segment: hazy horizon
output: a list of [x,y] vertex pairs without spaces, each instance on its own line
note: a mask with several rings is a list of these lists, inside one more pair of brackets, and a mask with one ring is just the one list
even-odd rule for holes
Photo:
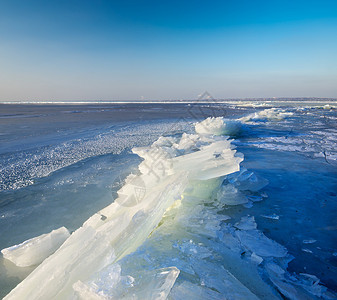
[[89,104],[120,103],[173,103],[177,102],[186,103],[195,103],[199,102],[202,103],[206,103],[210,101],[214,103],[228,102],[233,101],[255,101],[259,102],[264,101],[269,102],[276,101],[274,102],[281,101],[291,102],[294,101],[305,102],[312,101],[310,102],[333,101],[337,101],[337,98],[331,97],[249,97],[245,98],[205,98],[183,99],[139,99],[141,100],[134,99],[130,99],[124,100],[120,99],[114,100],[105,99],[77,100],[68,99],[64,100],[14,100],[4,101],[0,100],[0,104],[40,104],[38,103],[45,104]]

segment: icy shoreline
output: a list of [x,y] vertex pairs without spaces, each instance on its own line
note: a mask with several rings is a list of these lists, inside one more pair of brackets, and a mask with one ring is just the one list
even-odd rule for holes
[[[226,295],[237,299],[278,298],[277,290],[285,296],[292,299],[333,296],[319,282],[318,278],[309,274],[304,274],[294,277],[286,272],[287,263],[291,260],[284,247],[269,239],[259,231],[253,217],[244,218],[238,223],[232,225],[226,222],[231,217],[221,214],[221,209],[226,205],[248,205],[259,199],[258,191],[267,183],[248,170],[240,169],[239,165],[243,158],[241,154],[236,154],[230,140],[220,134],[231,134],[228,129],[238,132],[238,125],[227,125],[225,119],[217,118],[196,124],[196,134],[185,134],[180,138],[162,137],[149,147],[134,149],[134,152],[145,160],[139,165],[140,175],[130,175],[114,203],[93,216],[68,238],[61,248],[48,258],[4,299],[111,299],[135,296],[139,299],[168,299],[182,299],[186,295],[194,299],[209,297],[217,300]],[[173,244],[173,248],[179,250],[179,260],[176,265],[163,263],[160,253],[150,258],[156,261],[152,268],[158,264],[155,270],[147,269],[141,274],[141,257],[136,249],[147,243],[160,242],[167,233],[174,236],[177,225],[187,232],[186,237],[190,235],[196,239],[206,235],[211,241],[196,243],[193,239],[187,240],[181,244]],[[225,260],[222,265],[210,261],[214,255],[220,255],[224,260],[226,255],[234,261],[235,268],[229,268],[230,262]],[[189,270],[194,265],[209,271],[205,274]],[[140,283],[143,277],[154,283],[144,289],[145,284]],[[182,280],[175,284],[180,271]],[[217,273],[218,278],[211,278],[216,269]],[[273,287],[265,283],[265,278],[271,282]],[[201,261],[192,261],[193,255]],[[133,269],[128,265],[134,260]],[[219,250],[222,244],[225,249]],[[172,221],[164,221],[169,217]],[[196,279],[188,280],[189,276]]]

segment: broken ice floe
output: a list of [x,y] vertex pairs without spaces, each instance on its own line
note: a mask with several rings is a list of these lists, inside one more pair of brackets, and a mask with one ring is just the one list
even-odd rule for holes
[[236,205],[248,203],[248,200],[246,196],[231,184],[227,184],[221,186],[217,194],[217,199],[223,203],[227,205]]
[[284,257],[287,255],[287,251],[284,247],[272,240],[268,238],[261,232],[257,229],[257,225],[253,216],[246,216],[241,218],[240,222],[236,223],[234,226],[238,229],[235,233],[238,238],[243,246],[248,250],[257,255],[263,257]]
[[115,264],[99,273],[97,278],[93,281],[87,284],[79,281],[73,284],[75,299],[83,300],[92,299],[141,299],[157,300],[166,299],[179,274],[179,270],[174,267],[160,269],[148,271],[138,271],[131,275],[122,275],[120,266]]
[[[248,190],[254,192],[261,190],[261,189],[267,185],[268,185],[268,180],[259,176],[253,172],[249,171],[245,168],[241,168],[241,170],[237,173],[239,174],[232,174],[228,176],[227,177],[228,182],[232,184],[238,189],[243,191]],[[259,196],[261,199],[262,200],[262,196]]]
[[257,230],[248,230],[246,231],[236,231],[236,235],[237,235],[241,243],[244,247],[252,252],[254,252],[258,255],[264,257],[285,257],[288,251],[282,246],[276,242],[268,238],[261,232]]
[[19,267],[25,267],[39,264],[58,249],[70,235],[69,231],[65,227],[61,227],[61,228],[54,230],[49,233],[41,235],[23,242],[23,243],[16,245],[10,247],[2,250],[1,251],[5,259],[9,260]]
[[240,222],[239,222],[234,225],[237,229],[244,230],[253,230],[257,228],[257,223],[256,225],[255,218],[252,216],[246,216],[241,218]]

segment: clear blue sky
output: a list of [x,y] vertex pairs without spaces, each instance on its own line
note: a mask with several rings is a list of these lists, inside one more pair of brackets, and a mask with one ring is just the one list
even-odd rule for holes
[[231,1],[192,1],[158,0],[154,1],[56,0],[0,0],[0,101],[17,100],[92,100],[163,99],[192,99],[207,89],[215,98],[246,97],[297,97],[301,96],[316,97],[337,97],[337,1],[295,1],[272,1],[235,0]]

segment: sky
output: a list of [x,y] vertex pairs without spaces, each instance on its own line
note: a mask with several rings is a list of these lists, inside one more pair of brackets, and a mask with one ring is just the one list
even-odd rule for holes
[[0,101],[39,101],[142,100],[195,99],[206,90],[215,98],[286,97],[337,97],[337,1],[283,0],[251,1],[242,0],[184,1],[168,0],[144,1],[126,0],[122,1],[92,0],[0,0]]

